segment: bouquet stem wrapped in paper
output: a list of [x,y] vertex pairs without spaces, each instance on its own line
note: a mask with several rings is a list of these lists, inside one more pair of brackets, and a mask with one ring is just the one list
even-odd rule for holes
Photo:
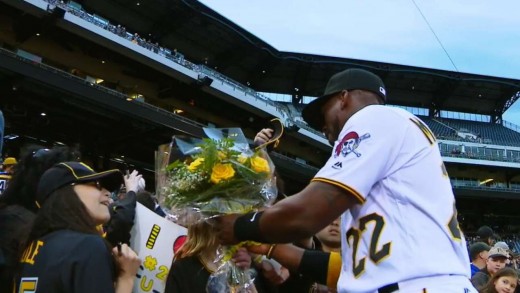
[[[187,226],[202,221],[206,221],[216,216],[234,213],[245,213],[267,207],[273,203],[277,194],[275,179],[273,175],[274,166],[264,148],[251,149],[241,130],[237,128],[218,129],[205,127],[204,132],[209,137],[201,140],[196,139],[175,137],[170,145],[160,146],[157,158],[157,191],[162,205],[170,214],[171,219],[181,225]],[[249,292],[252,281],[249,273],[236,267],[230,260],[234,253],[242,244],[229,247],[221,247],[217,254],[218,270],[209,278],[207,292]]]

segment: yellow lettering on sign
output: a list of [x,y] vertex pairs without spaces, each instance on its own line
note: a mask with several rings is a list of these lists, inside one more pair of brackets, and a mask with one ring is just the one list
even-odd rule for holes
[[146,247],[149,249],[153,249],[154,246],[157,238],[161,229],[159,225],[154,224],[151,230],[150,234],[146,243]]
[[169,270],[167,266],[163,265],[162,264],[159,268],[159,270],[160,272],[156,274],[156,277],[160,280],[164,281],[166,278],[168,274]]
[[140,286],[141,290],[146,291],[144,292],[149,292],[153,287],[153,279],[150,279],[148,283],[147,280],[146,276],[143,276],[142,281],[141,279]]

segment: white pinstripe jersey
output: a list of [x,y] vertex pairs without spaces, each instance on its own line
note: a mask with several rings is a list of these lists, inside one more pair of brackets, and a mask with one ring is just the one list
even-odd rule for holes
[[453,191],[434,136],[430,130],[420,119],[401,109],[372,104],[364,108],[353,115],[345,124],[334,147],[332,155],[313,180],[333,184],[346,190],[360,202],[342,215],[342,269],[338,285],[338,292],[375,292],[379,288],[395,282],[436,275],[461,275],[469,277],[469,259],[464,238],[458,226]]

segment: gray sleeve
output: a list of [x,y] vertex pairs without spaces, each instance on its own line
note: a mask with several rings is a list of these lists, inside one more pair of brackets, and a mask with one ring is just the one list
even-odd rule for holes
[[471,282],[474,287],[478,290],[481,290],[487,283],[489,279],[489,276],[482,272],[478,272],[471,278]]

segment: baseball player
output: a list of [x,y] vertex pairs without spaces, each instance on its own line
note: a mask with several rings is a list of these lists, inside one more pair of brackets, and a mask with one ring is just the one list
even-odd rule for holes
[[[464,237],[458,225],[453,192],[433,133],[420,119],[402,109],[385,107],[386,91],[381,79],[368,71],[357,69],[348,69],[331,77],[322,96],[307,105],[303,112],[303,118],[312,127],[323,132],[334,147],[330,158],[305,189],[261,212],[220,217],[217,224],[222,243],[234,243],[245,240],[253,240],[266,243],[281,243],[294,241],[312,235],[341,215],[342,252],[340,277],[337,283],[337,292],[429,292],[476,292],[469,282],[469,260]],[[299,259],[300,268],[313,267],[317,270],[333,272],[330,266],[333,254],[304,252],[291,255]],[[276,246],[271,246],[268,252],[271,256],[276,254]]]

